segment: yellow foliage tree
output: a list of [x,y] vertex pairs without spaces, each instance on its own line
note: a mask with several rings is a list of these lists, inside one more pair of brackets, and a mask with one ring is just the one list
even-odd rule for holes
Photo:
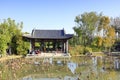
[[103,41],[102,37],[99,36],[98,39],[98,47],[102,46]]
[[[103,40],[100,38],[99,37],[98,44],[99,45],[103,44],[103,46],[107,49],[108,48],[110,52],[110,50],[115,41],[115,35],[116,37],[115,30],[111,25],[110,27],[110,21],[109,17],[103,16],[100,20],[100,26],[98,28],[99,30],[98,31],[102,30],[103,28],[103,37],[102,35],[103,39]],[[102,43],[102,41],[103,41],[103,42]]]

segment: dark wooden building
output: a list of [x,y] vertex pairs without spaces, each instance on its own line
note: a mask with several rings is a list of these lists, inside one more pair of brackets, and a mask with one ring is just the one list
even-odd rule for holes
[[[73,34],[66,34],[64,30],[65,29],[59,30],[45,30],[33,29],[31,35],[24,35],[23,37],[30,41],[30,50],[34,50],[38,49],[42,52],[48,53],[51,52],[49,53],[53,52],[64,53],[68,53],[68,39],[72,38],[73,36]],[[35,43],[36,45],[36,43],[40,45],[36,47]]]

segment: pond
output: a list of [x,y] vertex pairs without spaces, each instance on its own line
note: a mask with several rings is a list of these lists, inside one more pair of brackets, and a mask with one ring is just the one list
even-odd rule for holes
[[63,58],[25,58],[13,59],[5,61],[0,62],[0,80],[119,80],[120,78],[120,58],[118,57],[110,57],[112,56],[106,57],[99,57],[81,56],[83,57],[79,57]]

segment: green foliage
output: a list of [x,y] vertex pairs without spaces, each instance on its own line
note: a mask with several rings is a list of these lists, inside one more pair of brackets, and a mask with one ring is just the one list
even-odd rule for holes
[[102,43],[106,50],[108,49],[110,52],[110,50],[113,45],[115,41],[115,35],[116,37],[115,30],[110,24],[110,20],[109,17],[104,16],[102,17],[101,17],[100,21],[100,25],[99,26],[103,31],[103,36],[104,34],[103,38],[103,42]]
[[74,47],[69,47],[69,53],[72,55],[77,55],[85,53],[84,52],[84,46],[77,45]]
[[0,54],[6,53],[5,52],[5,51],[7,47],[6,43],[7,44],[6,36],[5,35],[1,35],[0,38]]
[[96,51],[102,50],[103,48],[106,49],[110,50],[110,48],[114,45],[116,38],[115,40],[116,34],[115,32],[117,31],[118,33],[119,31],[115,29],[118,29],[117,25],[119,25],[119,24],[118,20],[119,21],[118,19],[116,24],[115,22],[116,22],[114,19],[113,23],[114,21],[114,25],[112,24],[111,26],[110,22],[111,22],[109,18],[110,17],[104,16],[103,17],[101,13],[99,14],[98,14],[95,12],[86,12],[82,14],[75,17],[76,26],[74,27],[73,28],[73,29],[75,33],[75,35],[72,40],[73,42],[74,43],[70,42],[73,44],[75,45],[73,46],[78,45],[83,45],[84,47],[88,46],[92,46],[91,48]]
[[17,30],[21,30],[20,26],[21,28],[21,24],[19,25],[18,26],[13,19],[12,21],[9,17],[7,20],[3,19],[5,20],[1,23],[0,24],[0,44],[1,42],[0,47],[1,54],[5,54],[6,50],[9,46],[8,44],[7,46],[8,43],[11,44],[11,40],[13,36],[17,33]]
[[92,48],[92,52],[101,52],[101,49],[98,47],[90,47]]
[[26,55],[30,46],[30,43],[26,41],[23,40],[22,35],[21,33],[20,35],[16,35],[16,42],[15,42],[17,47],[16,48],[17,54],[20,55]]
[[0,24],[0,54],[5,54],[6,53],[6,49],[10,49],[9,50],[11,49],[11,52],[15,54],[20,54],[25,52],[27,47],[26,45],[29,45],[27,44],[22,39],[22,34],[21,30],[23,26],[23,25],[22,21],[21,23],[16,23],[15,20],[13,20],[9,18],[8,19],[4,19]]
[[84,50],[84,54],[88,53],[92,53],[92,48],[88,47],[85,47]]
[[102,47],[103,43],[103,38],[99,36],[96,36],[96,38],[95,36],[91,45],[96,47],[100,47],[98,48]]
[[88,47],[86,47],[79,45],[74,46],[76,47],[70,47],[69,49],[69,53],[72,55],[82,55],[88,53],[92,53],[92,48]]
[[100,20],[101,14],[97,14],[96,12],[90,12],[88,13],[86,12],[80,15],[76,16],[75,21],[77,23],[75,27],[73,28],[76,34],[76,36],[78,36],[77,42],[78,40],[82,46],[83,44],[85,47],[88,43],[90,45],[92,41],[92,36],[91,36],[96,28],[96,23],[98,23],[99,18]]
[[73,46],[79,45],[81,40],[80,37],[74,36],[72,37],[74,38],[69,39],[69,43],[72,47]]
[[15,39],[16,39],[16,45],[15,43],[16,47],[16,50],[18,55],[26,55],[29,48],[29,44],[30,46],[29,42],[27,42],[23,41],[22,36],[23,35],[17,35]]

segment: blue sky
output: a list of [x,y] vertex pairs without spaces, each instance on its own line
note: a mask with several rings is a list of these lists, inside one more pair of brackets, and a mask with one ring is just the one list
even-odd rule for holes
[[120,16],[120,0],[0,0],[0,20],[9,18],[13,19],[17,22],[19,22],[23,21],[24,24],[22,32],[31,32],[33,28],[40,29],[63,29],[63,27],[66,31],[66,33],[73,33],[73,29],[72,29],[75,25],[74,19],[76,18],[74,17],[85,12],[87,12],[94,11],[98,13],[103,12],[103,14],[108,16],[111,17],[115,17]]

